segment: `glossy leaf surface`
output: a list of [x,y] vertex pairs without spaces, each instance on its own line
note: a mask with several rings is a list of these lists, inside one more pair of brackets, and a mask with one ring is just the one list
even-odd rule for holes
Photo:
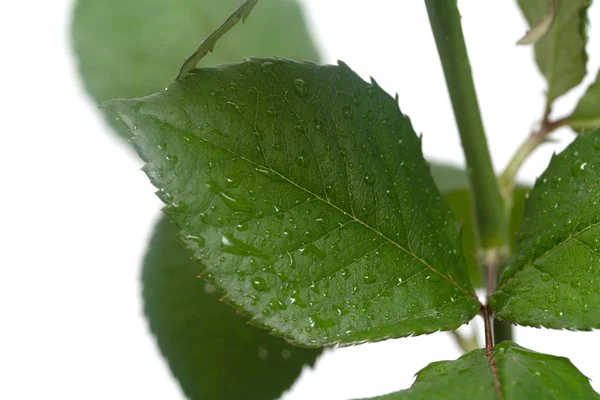
[[177,230],[164,216],[156,226],[145,261],[142,275],[144,307],[151,329],[165,358],[188,398],[196,400],[206,399],[215,400],[263,400],[279,398],[283,392],[291,386],[304,366],[313,364],[321,350],[295,347],[263,330],[248,325],[244,317],[236,314],[232,308],[219,302],[220,295],[216,292],[214,287],[198,277],[202,267],[190,260],[189,255],[176,236]]
[[500,318],[522,325],[585,330],[600,327],[600,203],[600,131],[596,130],[578,138],[558,156],[554,156],[548,168],[537,181],[526,203],[525,220],[517,237],[517,248],[501,278],[497,291],[490,299],[492,307]]
[[545,400],[598,399],[598,395],[593,390],[588,380],[568,359],[534,352],[509,341],[505,341],[496,346],[491,356],[496,368],[496,376],[492,371],[491,365],[483,349],[473,351],[464,355],[457,360],[432,363],[417,374],[416,380],[410,389],[374,398],[372,400],[427,400],[431,399],[456,400],[470,399],[485,400]]
[[584,133],[590,129],[600,127],[600,71],[599,71],[595,81],[592,83],[578,103],[574,111],[568,120],[571,127]]
[[363,81],[346,66],[325,66],[274,59],[255,59],[239,64],[197,70],[193,75],[169,86],[167,90],[142,99],[115,101],[104,106],[117,114],[135,136],[133,140],[143,158],[147,160],[146,171],[158,190],[192,255],[206,267],[207,277],[224,289],[230,302],[253,317],[253,323],[267,326],[300,344],[318,346],[339,343],[347,344],[452,329],[470,320],[480,308],[471,288],[461,251],[458,227],[435,186],[421,152],[421,143],[395,101],[377,86]]
[[[117,98],[130,98],[148,95],[160,90],[175,79],[177,72],[184,61],[197,47],[201,38],[209,36],[240,4],[242,0],[77,0],[74,12],[72,31],[74,49],[78,59],[80,72],[87,90],[98,103]],[[241,61],[247,56],[278,56],[317,61],[319,56],[307,30],[303,15],[296,0],[262,0],[246,23],[233,28],[231,33],[222,38],[215,47],[213,52],[202,60],[201,65],[213,65]],[[121,124],[113,124],[121,135],[129,136]]]
[[[551,27],[543,37],[535,43],[535,58],[540,71],[546,78],[548,86],[546,97],[549,104],[581,82],[586,73],[587,56],[585,49],[587,38],[587,10],[591,4],[591,0],[570,0],[566,1],[558,1],[556,13]],[[518,0],[519,5],[526,19],[531,27],[535,26],[543,19],[548,7],[548,0]]]

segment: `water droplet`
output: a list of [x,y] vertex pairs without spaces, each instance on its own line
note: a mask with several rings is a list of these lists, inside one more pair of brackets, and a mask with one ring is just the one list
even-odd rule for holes
[[376,282],[376,277],[372,274],[368,273],[363,276],[363,281],[368,284],[372,284],[372,283]]
[[186,242],[191,242],[196,245],[200,247],[204,247],[206,243],[205,238],[199,235],[187,235],[182,238]]
[[585,169],[588,163],[581,160],[577,160],[571,169],[571,174],[574,176],[579,176]]
[[298,291],[296,290],[294,290],[291,295],[290,298],[291,305],[292,304],[296,305],[302,308],[307,308],[307,307],[306,303],[302,300]]
[[306,96],[308,92],[305,81],[303,79],[297,78],[299,79],[295,79],[293,83],[295,91],[297,92],[299,96],[304,97]]
[[276,311],[277,310],[283,310],[287,309],[287,307],[284,303],[277,299],[273,298],[272,297],[269,301],[269,306],[272,310]]
[[247,222],[243,222],[245,223],[239,224],[236,226],[236,230],[241,232],[246,231],[249,229],[249,224]]
[[253,256],[264,259],[268,261],[271,260],[271,256],[246,243],[245,243],[229,234],[224,234],[221,239],[221,243],[222,251],[231,254],[243,256]]
[[349,105],[346,105],[342,106],[342,113],[345,119],[350,119],[352,115],[352,107]]
[[267,360],[269,356],[269,350],[267,346],[265,345],[260,345],[257,349],[257,357],[262,360]]
[[257,277],[253,278],[251,283],[253,288],[258,291],[263,292],[267,291],[268,287],[265,280],[261,277]]
[[246,212],[252,213],[255,209],[255,205],[247,199],[240,197],[235,197],[230,194],[226,193],[217,182],[213,180],[210,180],[204,183],[209,189],[213,193],[217,195],[222,199],[224,204],[233,211]]

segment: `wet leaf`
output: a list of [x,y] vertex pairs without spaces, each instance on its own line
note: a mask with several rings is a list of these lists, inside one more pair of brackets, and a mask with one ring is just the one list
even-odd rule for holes
[[399,110],[396,102],[378,86],[364,82],[346,66],[323,66],[278,59],[253,59],[243,63],[196,70],[194,74],[147,98],[109,102],[105,107],[118,114],[134,136],[133,141],[147,164],[145,168],[191,253],[206,269],[206,277],[226,291],[229,303],[253,316],[252,321],[298,343],[315,346],[355,343],[453,329],[471,319],[480,309],[470,284],[460,247],[458,226],[440,196],[422,156],[421,145],[408,120]]
[[[464,355],[457,360],[432,363],[418,373],[414,384],[409,389],[371,399],[374,400],[435,399],[452,400],[474,399],[483,400],[545,400],[598,399],[598,394],[594,392],[588,380],[568,359],[534,352],[509,341],[504,341],[496,346],[488,361],[483,349],[473,351]],[[491,361],[495,364],[496,373],[492,372]]]
[[600,131],[596,130],[578,138],[558,156],[554,156],[548,168],[537,181],[526,203],[525,219],[517,236],[516,250],[501,278],[496,293],[490,299],[491,305],[499,317],[512,323],[530,326],[542,326],[558,329],[578,329],[587,330],[600,327],[600,208],[600,135]]

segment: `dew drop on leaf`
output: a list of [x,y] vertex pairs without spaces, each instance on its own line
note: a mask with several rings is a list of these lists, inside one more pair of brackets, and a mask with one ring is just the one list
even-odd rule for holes
[[308,90],[307,90],[305,81],[299,78],[294,80],[293,85],[294,85],[294,89],[299,96],[304,97],[307,95]]
[[253,288],[258,291],[263,292],[267,291],[268,287],[265,281],[262,277],[257,277],[253,278],[251,283]]

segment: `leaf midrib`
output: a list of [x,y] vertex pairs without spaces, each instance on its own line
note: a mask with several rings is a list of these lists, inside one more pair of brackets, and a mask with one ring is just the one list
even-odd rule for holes
[[[347,216],[365,227],[406,253],[413,258],[421,263],[426,267],[446,280],[466,295],[479,302],[478,298],[474,294],[469,292],[456,283],[453,279],[445,275],[431,266],[428,262],[418,256],[410,250],[396,242],[368,224],[340,208],[326,199],[306,188],[298,184],[289,178],[274,170],[269,166],[263,165],[229,149],[224,147],[196,134],[194,135],[208,144],[225,151],[255,166],[272,172],[291,184],[311,195],[316,199],[321,201]],[[183,132],[183,130],[162,119],[155,115],[151,115],[162,123],[179,132]],[[130,129],[131,133],[135,135],[137,131]]]

